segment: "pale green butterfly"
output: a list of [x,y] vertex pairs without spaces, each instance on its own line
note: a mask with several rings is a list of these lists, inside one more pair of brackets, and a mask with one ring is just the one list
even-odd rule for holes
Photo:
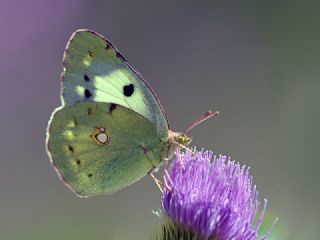
[[88,30],[78,30],[72,34],[65,50],[63,64],[64,69],[61,78],[61,97],[62,105],[53,112],[48,124],[47,135],[47,148],[49,157],[59,176],[73,192],[80,196],[90,196],[115,192],[135,182],[158,167],[166,159],[170,159],[177,147],[186,147],[192,140],[186,134],[191,128],[217,113],[209,112],[199,119],[184,133],[171,131],[164,111],[157,97],[150,87],[111,43],[99,34]]

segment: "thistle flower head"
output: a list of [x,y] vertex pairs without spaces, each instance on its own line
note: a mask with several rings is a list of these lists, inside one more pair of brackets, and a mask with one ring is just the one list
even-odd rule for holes
[[244,240],[265,239],[271,231],[259,238],[258,233],[266,208],[266,199],[259,215],[259,208],[258,193],[252,183],[252,178],[249,173],[249,169],[223,156],[215,157],[210,151],[201,151],[193,155],[187,152],[175,158],[165,177],[167,187],[164,189],[162,197],[162,207],[165,214],[172,222],[172,224],[186,229],[190,229],[197,238],[195,239]]

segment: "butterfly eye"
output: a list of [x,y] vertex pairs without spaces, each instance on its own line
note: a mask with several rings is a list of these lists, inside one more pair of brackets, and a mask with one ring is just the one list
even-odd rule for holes
[[191,140],[191,138],[184,134],[182,134],[178,136],[177,141],[179,144],[184,145],[185,145],[185,146],[190,144]]
[[110,142],[110,138],[108,133],[107,133],[105,128],[101,127],[99,127],[91,134],[90,138],[91,137],[96,144],[101,145],[106,145]]
[[178,143],[183,144],[185,144],[183,143],[187,140],[186,139],[184,135],[180,135],[179,137],[178,135]]

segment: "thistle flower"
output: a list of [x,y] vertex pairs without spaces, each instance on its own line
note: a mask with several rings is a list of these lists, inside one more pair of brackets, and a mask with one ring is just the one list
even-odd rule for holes
[[258,199],[258,193],[255,186],[252,185],[252,178],[249,174],[249,169],[223,156],[215,157],[210,151],[201,151],[193,155],[188,152],[182,154],[174,160],[170,169],[166,174],[165,180],[167,187],[164,189],[162,197],[162,210],[165,218],[162,233],[163,239],[175,239],[232,240],[247,240],[264,239],[269,235],[272,228],[262,237],[258,237],[258,232],[261,225],[266,209],[267,201],[265,200],[260,214],[258,214],[260,206]]

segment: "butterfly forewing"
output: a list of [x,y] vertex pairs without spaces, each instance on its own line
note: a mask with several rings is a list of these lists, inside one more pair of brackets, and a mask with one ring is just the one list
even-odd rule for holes
[[62,76],[63,82],[62,94],[63,100],[66,105],[72,105],[76,102],[81,101],[88,101],[114,103],[125,107],[144,116],[157,126],[158,132],[164,133],[168,131],[169,126],[164,112],[157,98],[151,89],[138,73],[133,69],[111,43],[96,33],[86,30],[79,30],[73,34],[66,48],[64,59],[64,72]]

